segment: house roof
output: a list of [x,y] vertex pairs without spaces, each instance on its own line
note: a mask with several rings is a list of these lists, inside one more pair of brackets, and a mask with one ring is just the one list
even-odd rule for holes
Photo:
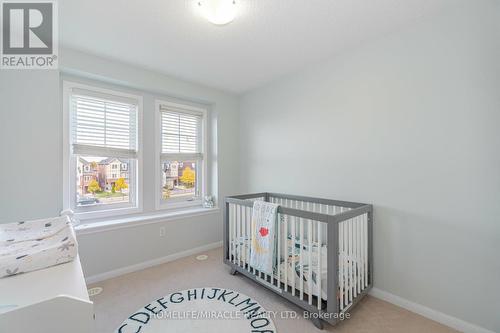
[[84,158],[80,157],[79,156],[79,161],[83,164],[90,164],[90,162],[86,161]]
[[[110,163],[115,160],[117,160],[121,162],[122,163],[127,163],[128,165],[128,161],[123,159],[112,157],[101,160],[101,161],[95,163],[102,165],[106,165]],[[79,160],[82,164],[87,165],[93,163],[86,160],[82,157],[79,157]]]
[[128,163],[128,161],[118,158],[112,157],[110,158],[108,158],[100,161],[99,164],[101,165],[105,165],[109,164],[115,160],[117,160],[121,162],[122,163]]

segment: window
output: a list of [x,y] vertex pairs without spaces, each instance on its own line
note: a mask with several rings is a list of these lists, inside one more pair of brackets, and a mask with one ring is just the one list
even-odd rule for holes
[[67,116],[67,160],[65,192],[65,206],[71,209],[77,213],[81,213],[81,217],[96,217],[129,212],[139,210],[139,172],[141,164],[141,159],[139,139],[139,123],[141,107],[141,97],[65,82],[64,90],[65,116]]
[[157,101],[158,137],[158,160],[159,168],[157,181],[158,191],[158,202],[159,208],[171,208],[201,204],[201,199],[205,192],[206,168],[205,153],[205,146],[206,142],[205,135],[206,110],[196,107],[169,102]]

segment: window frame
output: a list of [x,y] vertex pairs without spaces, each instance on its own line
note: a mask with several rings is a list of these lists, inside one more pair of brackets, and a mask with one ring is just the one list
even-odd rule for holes
[[[76,217],[82,220],[117,216],[125,214],[141,213],[143,209],[143,147],[142,143],[143,105],[143,96],[128,93],[115,89],[102,88],[96,85],[85,84],[63,80],[63,152],[63,209],[73,211]],[[72,147],[71,121],[72,117],[71,101],[71,97],[73,89],[84,89],[105,96],[131,99],[137,102],[137,157],[132,160],[136,163],[129,163],[129,183],[135,182],[134,190],[130,191],[129,198],[131,202],[122,204],[121,203],[99,206],[77,207],[76,202],[76,177],[77,159],[79,155],[73,154]],[[100,156],[97,153],[93,156]]]
[[[165,99],[155,99],[155,182],[154,186],[155,190],[155,204],[156,210],[173,210],[185,208],[200,207],[207,192],[208,174],[208,163],[207,159],[208,145],[208,108],[202,105],[198,105],[185,101],[177,101]],[[201,115],[200,152],[202,156],[201,160],[197,160],[197,172],[196,181],[199,188],[199,196],[193,200],[189,200],[182,198],[175,198],[167,200],[163,200],[162,181],[162,165],[165,160],[161,158],[162,151],[161,122],[161,105],[167,105],[173,108],[176,108]],[[190,159],[181,160],[176,158],[177,162],[190,161]]]

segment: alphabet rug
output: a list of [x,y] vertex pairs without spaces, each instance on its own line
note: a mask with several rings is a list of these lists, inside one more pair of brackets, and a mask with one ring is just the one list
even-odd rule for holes
[[267,311],[254,299],[236,291],[223,288],[209,287],[189,289],[172,293],[154,300],[129,316],[118,328],[115,332],[122,333],[165,333],[169,332],[182,333],[194,332],[199,333],[242,332],[256,332],[275,333],[276,329],[272,320],[272,313]]

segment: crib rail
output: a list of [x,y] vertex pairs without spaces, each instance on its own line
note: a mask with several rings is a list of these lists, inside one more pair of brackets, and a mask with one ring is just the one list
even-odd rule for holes
[[[237,271],[253,279],[305,309],[312,312],[325,312],[336,314],[348,311],[372,286],[373,275],[372,244],[372,206],[367,204],[272,193],[257,193],[226,198],[224,233],[224,261]],[[278,227],[276,231],[277,250],[275,268],[271,274],[261,273],[249,265],[251,242],[251,222],[253,201],[262,200],[279,204],[278,213]],[[336,323],[336,318],[332,316],[330,323]]]

